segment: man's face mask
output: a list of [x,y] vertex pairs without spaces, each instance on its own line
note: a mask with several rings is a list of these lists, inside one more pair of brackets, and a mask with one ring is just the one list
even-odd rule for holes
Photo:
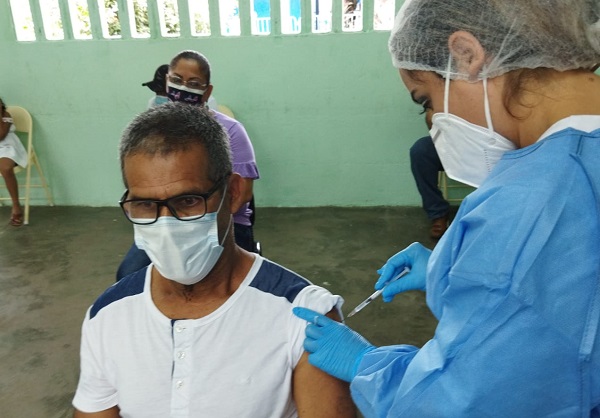
[[171,216],[159,217],[155,223],[144,225],[134,224],[134,236],[136,245],[145,251],[157,270],[166,278],[184,285],[190,285],[200,282],[209,274],[219,259],[223,251],[223,243],[231,228],[231,218],[221,242],[219,243],[217,217],[227,193],[225,188],[217,211],[206,213],[202,218],[188,221],[183,221]]

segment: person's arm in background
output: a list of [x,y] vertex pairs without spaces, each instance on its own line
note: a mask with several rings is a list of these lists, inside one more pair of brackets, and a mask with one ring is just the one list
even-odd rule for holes
[[1,105],[1,109],[0,130],[0,141],[4,139],[10,130],[11,122],[3,120],[5,119],[3,118],[11,118],[11,116],[7,111],[5,105],[2,101],[0,101]]
[[85,413],[76,409],[75,409],[74,413],[73,418],[120,418],[118,405],[111,408],[103,411],[92,413]]
[[244,202],[250,202],[253,195],[253,181],[259,177],[253,146],[247,133],[243,125],[238,121],[227,128],[230,139],[231,149],[233,161],[233,170],[242,176],[241,193]]
[[[356,407],[351,398],[349,388],[349,384],[330,375],[311,365],[308,360],[308,353],[304,352],[294,371],[293,378],[293,396],[298,410],[299,418],[356,418]],[[338,312],[334,309],[325,315],[339,322],[340,318]]]

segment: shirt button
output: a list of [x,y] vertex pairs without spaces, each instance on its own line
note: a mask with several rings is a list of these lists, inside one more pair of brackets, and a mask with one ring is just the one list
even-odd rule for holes
[[185,327],[181,326],[176,326],[175,329],[175,331],[179,333],[185,330]]
[[176,383],[176,388],[178,389],[182,388],[182,387],[184,383],[182,380],[178,380]]
[[179,359],[184,359],[186,355],[187,354],[183,351],[179,351],[177,355]]

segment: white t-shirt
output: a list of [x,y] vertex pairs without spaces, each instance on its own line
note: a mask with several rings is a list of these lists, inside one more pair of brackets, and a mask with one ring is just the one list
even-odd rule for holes
[[297,413],[292,397],[292,373],[302,354],[306,322],[294,316],[291,309],[295,306],[305,306],[322,313],[341,307],[343,300],[292,272],[257,255],[253,266],[236,292],[218,309],[206,317],[192,320],[172,320],[163,315],[153,303],[150,290],[150,267],[124,279],[108,289],[89,309],[83,324],[81,350],[81,374],[73,405],[82,412],[98,412],[118,404],[121,416],[142,418],[189,417],[233,418],[296,417]]

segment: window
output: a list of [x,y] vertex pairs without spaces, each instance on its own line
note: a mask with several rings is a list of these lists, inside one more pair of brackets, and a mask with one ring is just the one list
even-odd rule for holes
[[132,37],[137,38],[148,38],[150,35],[150,30],[148,18],[148,7],[147,0],[128,0],[128,12]]
[[92,37],[88,5],[87,0],[69,0],[69,10],[74,39],[91,39]]
[[191,23],[191,29],[192,35],[197,36],[208,36],[211,34],[209,14],[209,9],[208,0],[189,0],[189,11]]
[[121,27],[118,12],[118,4],[116,0],[97,0],[98,4],[103,36],[105,38],[121,38]]
[[355,32],[362,31],[363,26],[362,17],[362,4],[361,0],[342,0],[342,30],[348,32]]
[[[329,33],[333,31],[360,32],[364,31],[362,4],[366,0],[309,0],[270,0],[251,0],[241,3],[243,7],[249,7],[248,13],[240,13],[240,0],[218,0],[219,10],[220,33],[211,32],[210,4],[217,0],[9,0],[17,41],[35,41],[40,30],[36,25],[43,27],[45,40],[93,39],[92,33],[102,33],[102,38],[117,39],[122,37],[148,38],[152,35],[163,37],[182,37],[179,6],[188,7],[191,33],[182,36],[204,37],[211,36],[240,36],[242,25],[251,35],[267,36],[273,34],[272,19],[273,12],[280,13],[280,33],[290,35],[302,33],[302,14],[310,20],[310,33]],[[368,0],[373,2],[373,30],[390,30],[393,26],[397,0]],[[150,22],[148,12],[158,10],[158,22]],[[71,26],[72,34],[65,32],[64,16]],[[303,5],[310,6],[311,10],[302,10]],[[131,33],[122,33],[124,26]],[[100,28],[93,27],[99,20]]]
[[395,0],[375,0],[374,5],[374,19],[373,26],[374,30],[383,30],[390,31],[393,27],[395,16]]
[[221,34],[225,36],[238,36],[241,34],[241,30],[239,14],[239,5],[238,0],[219,0],[220,18],[221,30]]
[[159,16],[160,22],[161,35],[164,37],[176,37],[180,35],[180,31],[179,14],[177,4],[177,0],[158,0],[158,4],[160,12]]
[[15,0],[10,0],[11,9],[17,40],[22,41],[35,41],[36,37],[29,1]]
[[39,4],[42,17],[44,30],[46,39],[51,40],[60,40],[64,39],[64,34],[63,27],[58,0],[40,0]]
[[282,34],[297,34],[301,32],[301,7],[300,0],[281,0],[281,30]]
[[255,35],[267,35],[271,33],[271,15],[270,0],[251,0],[251,33]]
[[322,33],[331,32],[332,28],[331,22],[332,20],[332,0],[312,0],[312,22],[311,27],[313,33]]

